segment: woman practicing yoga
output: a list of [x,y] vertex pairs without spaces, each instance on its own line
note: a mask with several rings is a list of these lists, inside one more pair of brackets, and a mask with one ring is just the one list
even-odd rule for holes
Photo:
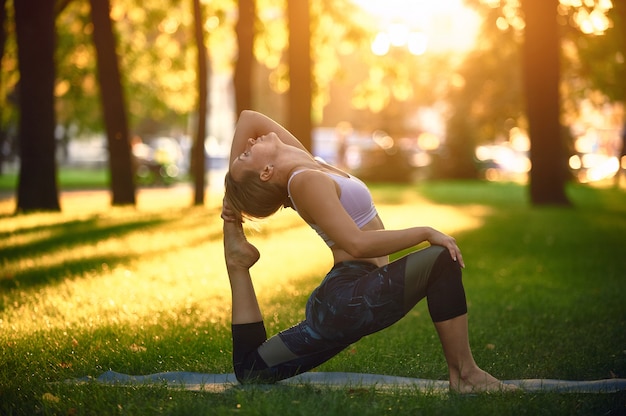
[[[466,299],[461,277],[462,255],[454,239],[430,227],[415,227],[398,230],[385,230],[365,184],[355,177],[315,159],[293,135],[273,120],[257,112],[243,111],[236,126],[230,156],[230,168],[225,179],[225,196],[222,210],[225,258],[232,291],[232,317],[233,361],[236,377],[241,382],[271,383],[308,371],[326,361],[362,337],[390,326],[404,316],[417,302],[426,296],[430,315],[438,333],[449,370],[450,390],[458,392],[505,390],[515,387],[503,383],[478,367],[472,355],[469,343]],[[307,301],[305,321],[268,338],[249,271],[260,257],[258,250],[246,240],[242,226],[244,220],[270,216],[283,206],[293,208],[321,237],[331,250],[335,264]],[[427,241],[431,245],[390,263],[388,255]]]

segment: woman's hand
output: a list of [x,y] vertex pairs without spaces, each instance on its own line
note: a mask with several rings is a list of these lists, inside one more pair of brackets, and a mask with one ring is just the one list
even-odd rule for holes
[[437,245],[445,247],[449,252],[451,256],[454,261],[458,261],[459,265],[464,268],[465,266],[461,252],[454,238],[431,228],[428,239],[429,243],[433,245]]
[[221,217],[225,222],[234,223],[241,223],[243,222],[229,206],[225,198],[224,197],[222,208]]

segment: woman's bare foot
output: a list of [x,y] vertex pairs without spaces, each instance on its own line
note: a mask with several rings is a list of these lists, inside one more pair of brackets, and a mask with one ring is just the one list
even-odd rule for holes
[[256,247],[247,241],[241,223],[235,222],[224,222],[223,228],[224,238],[224,250],[227,268],[249,269],[259,260],[260,254]]
[[463,394],[471,393],[494,392],[504,392],[518,390],[517,386],[509,384],[505,384],[488,373],[478,368],[473,370],[455,380],[451,379],[450,382],[450,391]]

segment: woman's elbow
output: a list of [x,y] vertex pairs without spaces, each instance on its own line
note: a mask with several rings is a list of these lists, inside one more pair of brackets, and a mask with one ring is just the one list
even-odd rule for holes
[[238,122],[241,122],[254,116],[254,111],[245,109],[246,110],[243,110],[239,113]]
[[351,256],[355,258],[365,258],[370,257],[368,253],[368,246],[358,239],[344,242],[341,244],[341,248]]

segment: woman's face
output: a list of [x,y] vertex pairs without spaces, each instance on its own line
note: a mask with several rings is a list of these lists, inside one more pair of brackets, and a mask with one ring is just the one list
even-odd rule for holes
[[254,171],[259,173],[269,165],[272,159],[275,150],[276,140],[279,140],[275,133],[271,133],[254,139],[252,138],[248,139],[246,146],[243,152],[233,160],[230,167],[230,171],[233,179],[237,181],[241,179],[246,171]]

